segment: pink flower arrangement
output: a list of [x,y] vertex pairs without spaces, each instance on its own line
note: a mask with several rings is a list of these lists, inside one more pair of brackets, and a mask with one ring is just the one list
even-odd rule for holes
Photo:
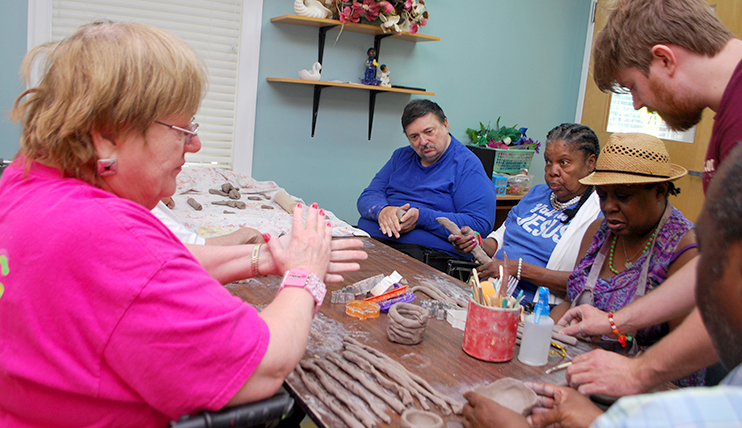
[[363,23],[380,26],[385,31],[418,33],[419,27],[427,25],[428,13],[423,0],[334,0],[329,7],[334,12],[335,18],[344,23]]

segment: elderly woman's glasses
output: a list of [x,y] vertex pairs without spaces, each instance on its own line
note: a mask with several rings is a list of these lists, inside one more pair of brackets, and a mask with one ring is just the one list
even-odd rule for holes
[[191,130],[187,129],[176,126],[159,121],[154,121],[157,123],[168,127],[184,133],[186,134],[186,138],[185,143],[186,145],[190,144],[193,138],[198,135],[199,124],[195,122],[195,118],[192,118],[191,123]]

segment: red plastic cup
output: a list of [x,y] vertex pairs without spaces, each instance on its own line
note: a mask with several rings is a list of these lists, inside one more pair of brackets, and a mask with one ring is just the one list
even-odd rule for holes
[[520,318],[521,306],[506,309],[502,308],[483,306],[470,299],[469,303],[462,348],[469,355],[478,359],[490,362],[505,362],[513,359],[516,343],[517,329]]

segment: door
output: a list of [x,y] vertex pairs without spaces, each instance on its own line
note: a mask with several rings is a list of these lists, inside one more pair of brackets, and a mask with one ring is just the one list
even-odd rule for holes
[[[706,152],[712,129],[714,112],[706,108],[700,123],[696,126],[695,139],[692,143],[664,140],[672,162],[680,165],[689,170],[689,174],[674,183],[683,191],[676,197],[671,197],[670,202],[690,220],[695,222],[701,210],[704,198],[701,174]],[[592,78],[588,77],[581,123],[594,129],[602,144],[607,141],[610,133],[606,132],[611,98],[611,94],[602,93],[597,87]],[[742,0],[706,0],[715,9],[716,13],[725,26],[731,30],[738,38],[742,33],[742,16],[739,12],[742,8]],[[605,0],[598,0],[595,19],[595,35],[604,27],[608,13],[607,7],[612,2]],[[592,70],[592,58],[589,69]]]

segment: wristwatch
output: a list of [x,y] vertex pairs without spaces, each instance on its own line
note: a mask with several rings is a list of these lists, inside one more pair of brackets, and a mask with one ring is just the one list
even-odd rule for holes
[[322,305],[326,292],[326,286],[320,278],[311,271],[302,269],[291,269],[286,272],[279,290],[279,292],[286,287],[294,287],[303,288],[309,292],[315,300],[316,305],[313,315],[316,315]]

